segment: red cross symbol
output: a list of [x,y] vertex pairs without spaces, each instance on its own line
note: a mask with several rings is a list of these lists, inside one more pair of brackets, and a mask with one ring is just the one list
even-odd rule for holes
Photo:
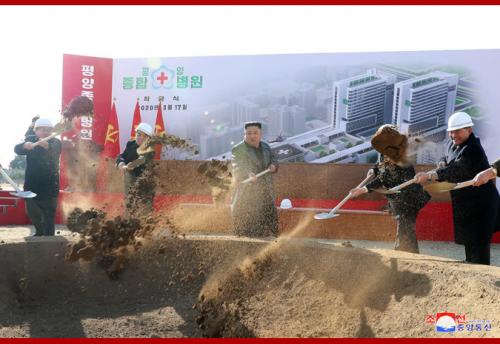
[[161,85],[163,85],[165,81],[169,80],[168,79],[168,76],[162,71],[161,73],[156,79],[160,81]]

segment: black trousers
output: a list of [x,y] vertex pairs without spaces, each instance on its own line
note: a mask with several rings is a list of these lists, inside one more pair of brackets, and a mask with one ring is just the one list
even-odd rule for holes
[[472,245],[466,244],[465,249],[466,262],[471,263],[477,264],[490,265],[490,243],[485,243],[481,244],[476,244]]
[[36,230],[35,236],[53,236],[55,233],[55,216],[57,205],[58,197],[37,197],[32,199],[26,199],[26,210],[27,214],[30,219]]

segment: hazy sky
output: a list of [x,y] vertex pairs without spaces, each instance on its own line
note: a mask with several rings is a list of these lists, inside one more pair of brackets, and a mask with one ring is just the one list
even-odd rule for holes
[[484,6],[317,6],[310,7],[294,6],[172,6],[97,6],[0,6],[0,113],[2,121],[0,127],[0,163],[6,166],[14,157],[13,146],[22,139],[32,117],[37,113],[58,122],[61,101],[62,57],[65,53],[116,58],[261,54],[294,53],[393,51],[463,49],[499,49],[500,45],[497,35],[500,30],[500,7]]

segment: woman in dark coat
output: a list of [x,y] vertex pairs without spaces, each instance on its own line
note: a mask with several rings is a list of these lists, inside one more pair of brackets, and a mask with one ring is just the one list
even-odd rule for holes
[[[414,178],[415,174],[414,167],[406,161],[405,155],[407,144],[407,140],[406,136],[398,132],[394,126],[388,125],[384,125],[378,129],[372,140],[372,145],[381,155],[379,161],[372,170],[374,173],[374,178],[364,188],[356,188],[351,191],[355,197],[367,192],[380,188],[390,189]],[[423,208],[430,199],[430,195],[424,191],[421,185],[413,184],[401,190],[400,193],[385,195],[389,202],[391,211],[395,217],[397,224],[397,231],[395,249],[413,253],[419,253],[418,242],[416,236],[416,222],[419,211]]]

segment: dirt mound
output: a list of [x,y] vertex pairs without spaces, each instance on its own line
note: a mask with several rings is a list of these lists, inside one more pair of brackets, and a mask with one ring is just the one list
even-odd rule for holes
[[483,273],[492,269],[446,261],[437,262],[408,254],[401,254],[401,260],[388,254],[378,254],[362,249],[347,247],[324,249],[279,242],[264,249],[256,258],[250,259],[225,275],[210,279],[203,287],[196,306],[201,314],[198,320],[204,335],[208,337],[432,337],[441,335],[435,332],[434,325],[425,322],[426,315],[434,315],[439,312],[465,313],[467,318],[492,321],[492,331],[455,333],[459,336],[499,336],[498,321],[495,317],[500,297],[500,272],[494,268],[493,274]]
[[82,260],[69,265],[64,259],[67,243],[63,237],[43,238],[30,243],[7,244],[0,247],[0,337],[197,337],[201,336],[196,319],[199,314],[193,306],[203,285],[209,276],[219,269],[226,270],[247,255],[254,255],[261,244],[253,242],[241,242],[226,240],[189,240],[181,238],[167,238],[157,235],[130,253],[127,268],[123,270],[118,280],[110,280],[95,263]]
[[492,331],[464,331],[451,334],[457,337],[500,337],[500,324],[497,317],[500,294],[500,268],[462,264],[444,259],[387,250],[371,251],[354,247],[325,245],[302,240],[286,239],[269,242],[259,240],[209,237],[165,238],[157,236],[130,252],[128,266],[117,281],[111,280],[93,263],[82,260],[72,265],[63,260],[66,244],[63,239],[32,242],[28,251],[23,244],[7,244],[0,247],[0,336],[39,336],[58,337],[87,336],[170,337],[175,336],[204,337],[422,337],[451,336],[435,332],[433,324],[425,323],[426,316],[442,312],[465,314],[467,320],[491,320]]

